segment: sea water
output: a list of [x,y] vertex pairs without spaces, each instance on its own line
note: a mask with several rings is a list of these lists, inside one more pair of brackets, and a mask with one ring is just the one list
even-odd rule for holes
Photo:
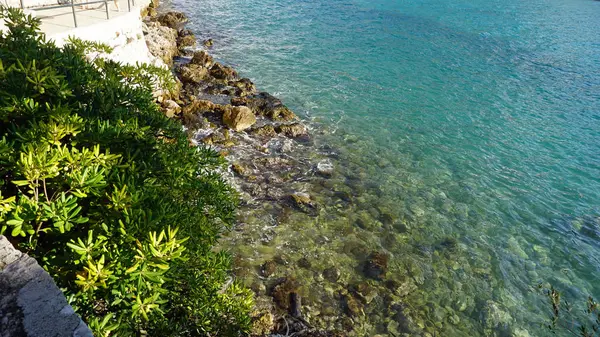
[[[340,178],[324,185],[321,190],[345,190],[354,198],[347,210],[330,209],[328,216],[279,230],[279,235],[290,242],[310,231],[329,234],[330,249],[348,253],[348,241],[361,240],[371,249],[382,249],[392,255],[390,273],[399,278],[408,277],[412,283],[400,301],[406,315],[415,317],[415,324],[436,335],[546,335],[550,307],[537,285],[553,285],[582,310],[588,295],[600,296],[600,2],[589,0],[418,0],[173,0],[173,5],[190,15],[190,26],[200,38],[211,38],[216,42],[210,51],[221,61],[235,67],[261,89],[278,96],[301,117],[328,131],[314,136],[316,142],[336,152],[335,165]],[[364,336],[402,330],[385,299],[365,307],[367,319],[353,318],[353,325],[364,324]],[[330,255],[330,263],[339,265],[347,283],[362,271],[341,255]],[[294,249],[305,255],[318,250],[297,243]],[[338,291],[324,284],[322,295]],[[343,226],[357,227],[361,229],[340,230]]]

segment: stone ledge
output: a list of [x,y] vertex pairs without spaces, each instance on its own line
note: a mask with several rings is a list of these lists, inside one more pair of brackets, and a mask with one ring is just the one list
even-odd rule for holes
[[60,337],[94,337],[90,330],[67,302],[63,294],[50,276],[39,265],[36,260],[16,250],[4,236],[0,236],[0,337],[14,337],[18,336],[37,337],[53,336]]

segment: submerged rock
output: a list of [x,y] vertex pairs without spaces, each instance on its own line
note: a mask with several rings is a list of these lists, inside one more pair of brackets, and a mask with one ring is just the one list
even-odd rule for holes
[[317,163],[316,168],[317,173],[321,175],[321,176],[328,177],[328,178],[332,176],[334,172],[334,165],[328,160],[324,160]]
[[330,267],[330,268],[325,269],[322,274],[325,279],[333,283],[336,283],[339,279],[341,275],[340,271],[338,268],[334,267]]
[[346,313],[350,316],[355,317],[360,315],[364,315],[364,314],[361,303],[355,298],[351,295],[350,294],[346,294],[343,298],[343,302],[345,309]]
[[203,41],[203,45],[207,47],[212,47],[214,43],[213,40],[214,39],[208,39]]
[[254,114],[248,107],[239,106],[237,107],[233,107],[225,111],[223,115],[223,123],[232,129],[239,132],[245,130],[249,128],[256,123],[256,118]]
[[378,280],[382,280],[385,276],[387,272],[389,256],[387,254],[378,252],[372,252],[365,264],[363,270],[366,276],[373,279]]
[[310,261],[305,257],[299,259],[297,263],[298,266],[302,268],[309,269],[313,266],[312,265]]
[[307,213],[313,214],[316,209],[316,206],[312,200],[309,194],[302,192],[296,192],[291,195],[291,198],[295,205],[301,210]]

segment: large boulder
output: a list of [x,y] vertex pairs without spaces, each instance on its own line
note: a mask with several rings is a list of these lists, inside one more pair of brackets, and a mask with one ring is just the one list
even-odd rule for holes
[[231,67],[223,65],[219,63],[216,63],[211,67],[210,72],[211,76],[212,76],[217,79],[222,80],[233,80],[237,78],[238,76],[237,72]]
[[257,122],[256,118],[252,110],[247,107],[237,106],[226,110],[223,114],[223,123],[233,130],[237,131],[241,131],[245,130],[249,128]]

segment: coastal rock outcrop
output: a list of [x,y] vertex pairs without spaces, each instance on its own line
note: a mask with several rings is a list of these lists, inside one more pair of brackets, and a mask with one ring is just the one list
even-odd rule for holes
[[160,23],[151,21],[149,22],[145,22],[142,27],[148,49],[153,56],[157,57],[167,64],[173,64],[173,58],[178,54],[179,50],[177,44],[177,37],[178,35],[176,30],[162,25]]
[[189,63],[191,64],[184,65],[177,68],[178,73],[182,82],[185,83],[191,83],[198,84],[202,82],[208,75],[208,69],[200,65]]
[[201,66],[206,68],[210,68],[213,62],[213,57],[209,55],[206,51],[202,50],[194,52],[192,59],[190,60],[190,64],[200,65]]
[[296,115],[277,98],[266,92],[260,92],[260,93],[246,97],[239,97],[232,101],[232,105],[244,105],[250,107],[258,115],[263,115],[273,120],[282,122],[286,121],[290,121],[298,119]]
[[182,51],[186,48],[196,46],[197,41],[195,35],[188,29],[183,29],[178,32],[177,45],[179,50]]
[[182,24],[188,21],[187,17],[184,13],[172,11],[160,15],[156,18],[158,22],[162,25],[176,30],[180,28]]

